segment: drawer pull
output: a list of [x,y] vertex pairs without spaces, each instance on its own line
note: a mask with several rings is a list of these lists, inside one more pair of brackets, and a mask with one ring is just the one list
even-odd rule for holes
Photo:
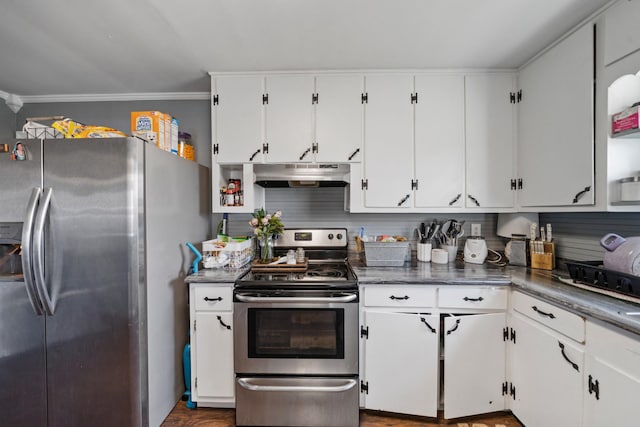
[[224,299],[221,297],[214,298],[204,297],[204,301],[210,302],[221,301]]
[[425,324],[429,330],[433,333],[436,333],[436,330],[429,324],[425,318],[421,317],[420,318],[421,322]]
[[389,297],[390,299],[395,300],[408,300],[410,297],[406,295],[402,297],[397,297],[393,295]]
[[460,323],[460,319],[456,319],[456,322],[454,326],[449,330],[448,330],[446,334],[449,335],[458,329],[459,323]]
[[463,299],[464,301],[479,302],[483,301],[485,299],[482,297],[474,298],[464,297]]
[[565,352],[565,345],[563,344],[559,341],[558,343],[561,350],[561,353],[563,357],[575,370],[579,372],[579,368],[577,364],[571,361],[568,357]]
[[231,326],[224,323],[220,315],[217,315],[217,319],[218,319],[220,324],[228,330],[231,330]]
[[589,394],[591,394],[595,393],[595,396],[596,400],[599,400],[599,381],[597,380],[593,381],[593,377],[589,374],[588,381],[588,388]]
[[530,307],[536,312],[542,316],[548,317],[552,319],[555,319],[555,315],[554,317],[553,313],[547,313],[540,310],[535,306]]

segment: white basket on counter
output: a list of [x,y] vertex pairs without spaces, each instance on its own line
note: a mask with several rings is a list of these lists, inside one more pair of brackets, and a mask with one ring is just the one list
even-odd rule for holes
[[404,263],[409,253],[409,247],[410,243],[407,241],[381,241],[375,238],[370,241],[363,241],[365,253],[366,266],[403,266]]
[[254,253],[254,238],[244,239],[237,239],[229,238],[226,242],[219,239],[215,239],[202,242],[203,268],[221,268],[226,266],[229,268],[240,268],[247,264],[253,259]]

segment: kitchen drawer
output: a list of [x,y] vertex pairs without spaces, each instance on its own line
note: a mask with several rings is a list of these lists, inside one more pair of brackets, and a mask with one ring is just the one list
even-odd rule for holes
[[412,286],[382,286],[373,288],[367,287],[364,293],[364,306],[391,307],[431,307],[435,306],[436,300],[436,287]]
[[550,328],[579,342],[584,342],[585,338],[585,319],[578,315],[569,312],[556,306],[519,292],[514,292],[512,300],[513,309],[518,312],[549,327]]
[[507,289],[503,288],[499,289],[487,287],[462,286],[464,287],[440,287],[439,290],[438,306],[442,308],[486,309],[506,310],[507,306]]
[[213,286],[204,284],[206,285],[196,285],[193,294],[194,301],[190,302],[194,305],[196,311],[232,311],[232,286]]

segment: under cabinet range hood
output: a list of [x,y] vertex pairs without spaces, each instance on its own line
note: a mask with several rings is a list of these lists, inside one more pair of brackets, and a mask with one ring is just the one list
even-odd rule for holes
[[322,164],[315,163],[311,164],[254,164],[255,183],[266,188],[303,187],[343,187],[348,184],[350,168],[348,164]]

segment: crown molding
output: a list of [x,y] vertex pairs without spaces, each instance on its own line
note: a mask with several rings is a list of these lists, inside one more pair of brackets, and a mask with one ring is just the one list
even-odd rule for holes
[[104,94],[66,94],[31,96],[20,96],[25,104],[30,103],[49,103],[72,102],[102,102],[125,101],[148,101],[171,100],[209,100],[211,95],[210,92],[158,92],[154,93],[126,93]]

